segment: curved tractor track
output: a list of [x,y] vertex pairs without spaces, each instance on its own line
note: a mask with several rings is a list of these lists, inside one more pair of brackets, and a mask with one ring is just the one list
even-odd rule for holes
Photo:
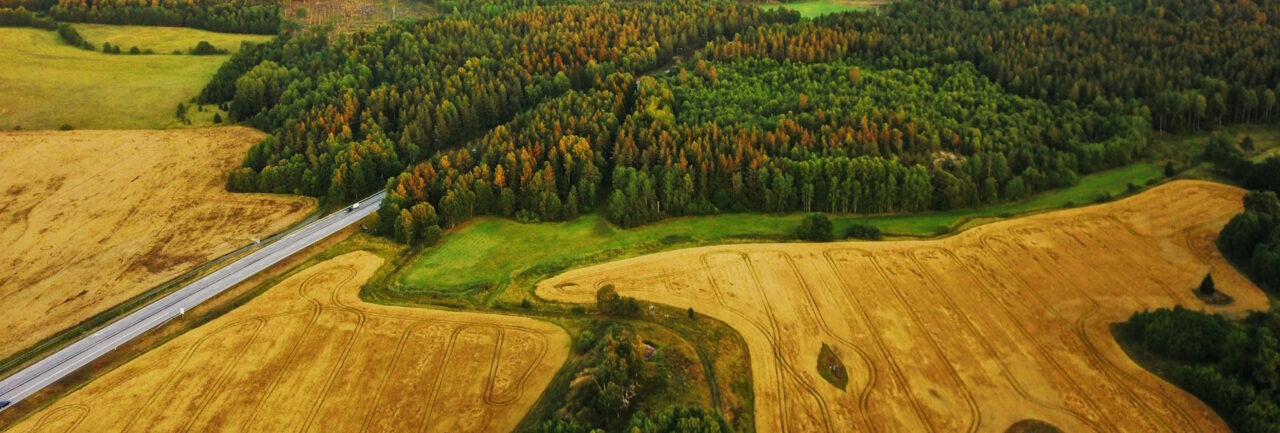
[[10,432],[198,432],[209,431],[264,432],[350,431],[355,432],[506,432],[514,428],[567,357],[568,336],[556,326],[525,318],[369,305],[357,299],[358,288],[378,269],[383,259],[366,252],[355,252],[312,266],[287,279],[245,305],[124,364],[20,422]]
[[[1220,229],[1241,207],[1242,190],[1209,182],[1177,181],[1118,202],[1039,215],[981,226],[947,239],[922,241],[766,244],[705,247],[661,253],[570,271],[540,283],[536,293],[554,301],[590,303],[597,288],[610,283],[623,295],[695,310],[726,322],[743,334],[751,354],[758,425],[788,433],[862,431],[1001,432],[1021,419],[1040,419],[1066,431],[1226,432],[1228,427],[1202,402],[1135,365],[1110,336],[1109,325],[1139,310],[1177,305],[1233,314],[1268,307],[1265,295],[1224,261],[1212,243]],[[817,356],[823,343],[830,345],[845,363],[850,379],[844,391],[825,382],[817,372]],[[1236,303],[1223,307],[1204,305],[1190,290],[1209,271]]]

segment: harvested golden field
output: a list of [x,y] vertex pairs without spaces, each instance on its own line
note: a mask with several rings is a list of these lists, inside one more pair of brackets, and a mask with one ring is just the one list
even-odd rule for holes
[[248,148],[262,138],[262,133],[248,128],[210,128],[163,131],[0,132],[0,190],[6,195],[0,209],[0,309],[8,313],[0,324],[0,359],[13,354],[219,256],[278,231],[308,215],[316,204],[309,198],[225,192],[225,172],[239,164]]
[[[725,321],[742,333],[750,350],[759,431],[1001,432],[1020,420],[1042,420],[1065,431],[1147,431],[1200,432],[1229,431],[1223,421],[1198,399],[1138,367],[1116,343],[1108,327],[1139,310],[1179,304],[1195,309],[1234,313],[1268,307],[1265,295],[1223,261],[1213,243],[1220,228],[1241,209],[1242,190],[1213,183],[1180,180],[1112,204],[1049,213],[978,227],[951,238],[931,241],[764,244],[708,247],[668,252],[574,270],[540,283],[539,296],[566,302],[593,303],[596,289],[610,283],[623,295],[697,311]],[[847,392],[827,383],[816,370],[823,343],[830,346],[848,370]],[[1206,306],[1191,292],[1208,270],[1236,303],[1225,307]]]
[[519,317],[367,305],[358,299],[359,287],[374,274],[384,260],[373,254],[358,250],[318,264],[291,276],[252,301],[119,367],[16,425],[13,432],[158,432],[199,431],[259,432],[337,431],[507,432],[517,424],[564,361],[568,352],[568,334],[554,325]]

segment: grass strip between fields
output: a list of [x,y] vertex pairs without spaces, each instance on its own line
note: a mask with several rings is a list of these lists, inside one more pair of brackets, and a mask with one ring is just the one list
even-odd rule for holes
[[[575,261],[604,251],[638,249],[648,252],[671,248],[714,243],[788,240],[799,223],[803,214],[780,215],[744,213],[670,219],[631,229],[621,229],[595,213],[569,222],[524,224],[502,218],[480,217],[448,233],[440,244],[425,250],[413,265],[402,269],[396,283],[404,290],[432,292],[436,295],[472,297],[508,283],[514,273],[533,267]],[[1036,212],[1093,203],[1101,198],[1112,198],[1124,195],[1163,177],[1161,169],[1154,164],[1145,162],[1084,176],[1076,185],[1035,196],[1025,201],[980,208],[906,215],[837,215],[832,218],[838,236],[852,224],[875,225],[890,237],[929,237],[951,233],[977,223]],[[620,251],[600,257],[610,259],[630,255]]]

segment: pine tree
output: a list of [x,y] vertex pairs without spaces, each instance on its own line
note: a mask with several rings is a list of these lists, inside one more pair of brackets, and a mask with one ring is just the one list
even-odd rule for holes
[[1208,296],[1216,293],[1216,289],[1215,284],[1212,278],[1211,274],[1206,274],[1199,287],[1199,292],[1204,295]]

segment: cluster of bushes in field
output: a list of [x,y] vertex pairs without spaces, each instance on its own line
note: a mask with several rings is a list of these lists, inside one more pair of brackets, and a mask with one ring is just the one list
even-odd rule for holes
[[[584,433],[625,432],[662,433],[671,432],[694,433],[731,433],[732,429],[720,414],[694,406],[671,405],[653,400],[655,396],[670,388],[684,385],[670,382],[669,370],[688,360],[668,359],[676,354],[647,346],[631,325],[605,320],[580,333],[574,341],[570,360],[565,367],[576,373],[565,389],[556,389],[564,395],[555,406],[553,416],[538,423],[529,430],[533,433]],[[644,407],[667,406],[653,413],[646,413]]]
[[1280,202],[1277,198],[1277,193],[1280,189],[1280,156],[1267,158],[1261,162],[1253,162],[1244,156],[1244,152],[1253,150],[1254,145],[1251,137],[1245,137],[1238,145],[1224,135],[1216,134],[1211,137],[1204,156],[1213,163],[1220,173],[1239,182],[1246,187],[1252,189],[1244,198],[1244,211],[1232,219],[1223,229],[1218,240],[1218,246],[1228,258],[1243,268],[1262,286],[1271,289],[1280,289]]
[[1142,348],[1166,361],[1170,368],[1164,370],[1167,377],[1211,406],[1228,421],[1236,431],[1248,433],[1276,432],[1280,427],[1280,355],[1280,312],[1254,313],[1241,322],[1232,322],[1222,317],[1176,307],[1136,313],[1120,327],[1128,339],[1141,344]]

